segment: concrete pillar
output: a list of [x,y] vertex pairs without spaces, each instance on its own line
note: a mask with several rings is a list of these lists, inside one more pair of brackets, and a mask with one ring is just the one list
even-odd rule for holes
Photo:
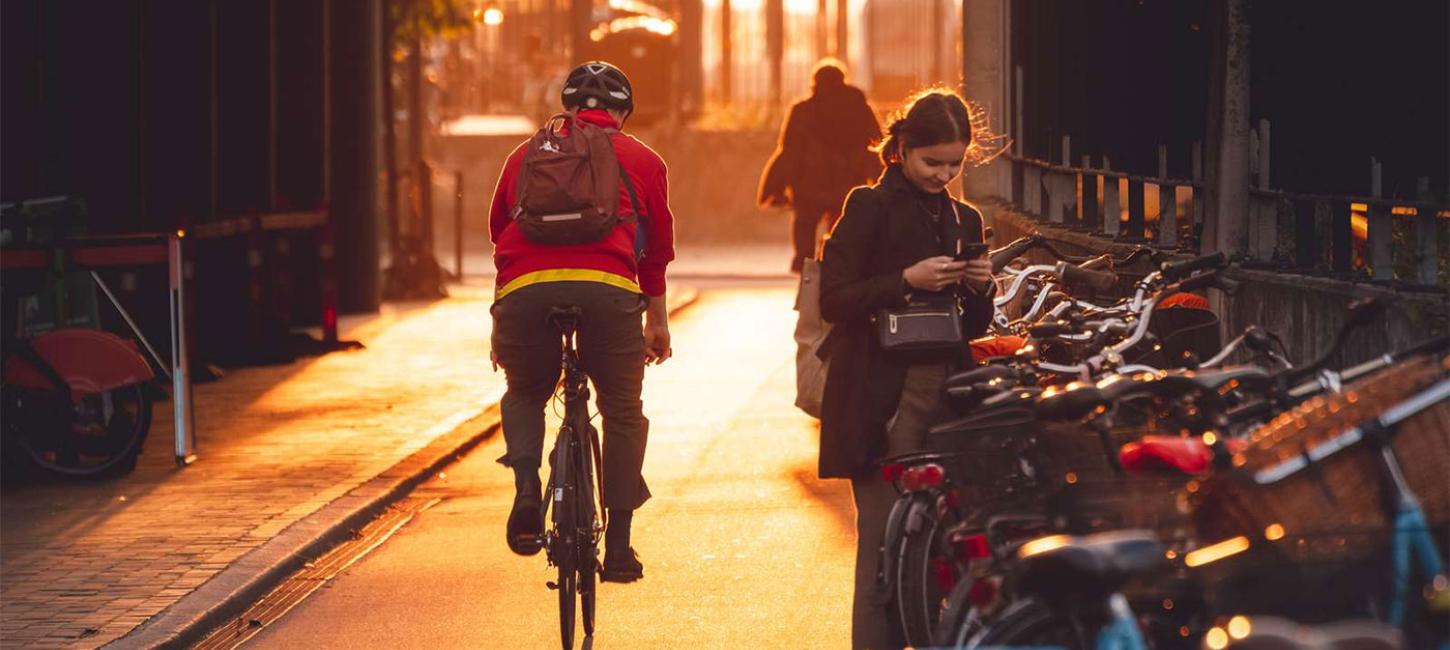
[[380,58],[376,56],[381,36],[381,2],[331,2],[330,128],[331,206],[335,229],[335,240],[338,275],[338,309],[343,313],[377,311],[380,299],[379,276],[380,267],[378,203],[378,170],[380,79]]
[[[1009,106],[1006,95],[1008,69],[1003,67],[1003,49],[1010,46],[1006,25],[1007,0],[967,0],[962,9],[963,95],[983,110],[992,123],[1002,124]],[[981,200],[991,197],[1009,196],[1011,191],[1011,173],[1008,160],[1000,157],[988,165],[965,174],[963,190],[968,200]]]
[[703,43],[703,23],[704,9],[702,0],[683,0],[680,4],[680,16],[679,33],[681,41],[680,70],[681,93],[685,100],[686,108],[692,112],[700,110],[704,102]]
[[1210,97],[1209,157],[1206,204],[1205,250],[1230,253],[1244,250],[1249,209],[1250,51],[1249,0],[1213,0],[1211,11],[1217,36],[1213,43]]
[[771,109],[781,109],[782,93],[782,70],[784,47],[784,0],[765,0],[766,42],[769,82],[769,98]]

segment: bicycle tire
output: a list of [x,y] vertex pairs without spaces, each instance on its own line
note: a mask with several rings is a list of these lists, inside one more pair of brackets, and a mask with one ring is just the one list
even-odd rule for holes
[[908,646],[927,647],[935,644],[934,631],[940,618],[942,594],[932,573],[934,551],[939,550],[938,535],[942,528],[937,517],[928,515],[922,528],[914,533],[907,532],[901,545],[900,557],[897,563],[896,592],[896,601],[903,633]]
[[558,594],[561,643],[564,650],[572,650],[575,627],[575,601],[577,590],[577,572],[579,541],[575,523],[575,488],[571,470],[573,461],[577,454],[571,452],[576,443],[574,436],[565,430],[560,430],[561,439],[557,446],[558,457],[555,466],[560,478],[554,485],[554,494],[549,495],[553,502],[553,517],[556,534],[553,543],[557,545],[552,551],[552,558],[556,565],[558,573],[556,587]]
[[[579,553],[577,565],[581,618],[586,637],[592,637],[594,631],[598,567],[598,548],[594,533],[595,510],[592,456],[592,447],[588,443],[579,445],[580,453],[573,455],[578,462],[574,475],[580,478],[576,492],[576,516],[579,544]],[[593,435],[592,428],[586,424],[582,430],[588,435]]]
[[948,598],[949,605],[939,620],[934,637],[936,645],[948,648],[964,648],[971,638],[982,632],[983,626],[969,597],[972,581],[966,578],[958,581]]
[[979,635],[964,647],[971,649],[1004,646],[1053,646],[1071,650],[1090,650],[1095,646],[1092,639],[1084,640],[1080,625],[1036,599],[1030,598],[1015,602]]
[[[72,424],[71,429],[63,434],[75,438],[74,444],[67,445],[68,449],[52,448],[45,443],[50,436],[29,430],[19,430],[15,440],[34,464],[54,474],[76,477],[106,478],[124,475],[134,470],[152,422],[152,401],[141,384],[132,384],[108,391],[83,396],[82,400],[101,400],[110,402],[111,415],[99,423],[104,432],[85,434],[78,431],[79,424]],[[32,438],[37,435],[43,436],[37,440]],[[47,426],[34,423],[30,426]],[[81,458],[91,459],[88,463]]]

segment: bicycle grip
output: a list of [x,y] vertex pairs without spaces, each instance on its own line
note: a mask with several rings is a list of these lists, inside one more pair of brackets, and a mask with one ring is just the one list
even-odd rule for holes
[[989,253],[989,258],[992,265],[992,272],[995,274],[999,273],[1016,258],[1020,256],[1039,243],[1042,238],[1040,234],[1035,233],[1028,236],[1019,238],[1005,246]]
[[1059,277],[1065,284],[1080,288],[1084,287],[1096,292],[1103,292],[1111,289],[1117,284],[1118,276],[1110,271],[1095,271],[1064,263],[1059,265]]
[[1222,267],[1228,262],[1223,252],[1219,252],[1186,260],[1175,262],[1165,262],[1160,267],[1160,272],[1165,279],[1174,279],[1183,277],[1195,271],[1206,269]]
[[1028,332],[1031,337],[1039,339],[1059,336],[1071,333],[1075,330],[1069,323],[1058,321],[1058,322],[1033,325],[1028,328]]
[[1238,282],[1222,278],[1222,273],[1218,271],[1199,274],[1173,285],[1167,293],[1183,292],[1187,292],[1215,286],[1221,286],[1222,281],[1232,282],[1236,286]]

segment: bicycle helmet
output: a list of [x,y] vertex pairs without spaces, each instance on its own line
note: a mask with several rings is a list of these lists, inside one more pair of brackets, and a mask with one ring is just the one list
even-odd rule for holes
[[619,110],[631,113],[634,107],[631,84],[626,75],[617,67],[604,61],[591,61],[577,67],[568,74],[561,93],[561,103],[565,109],[584,108],[599,108]]

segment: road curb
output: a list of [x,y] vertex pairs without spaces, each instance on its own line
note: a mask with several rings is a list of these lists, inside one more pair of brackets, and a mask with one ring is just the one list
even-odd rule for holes
[[[262,545],[247,553],[196,589],[128,633],[102,647],[109,648],[186,648],[242,612],[311,558],[316,558],[357,530],[411,490],[489,438],[500,429],[499,405],[501,390],[485,399],[483,409],[466,409],[434,425],[439,431],[425,446],[310,515],[294,523]],[[682,287],[668,299],[671,315],[697,302],[700,293],[692,287]]]

